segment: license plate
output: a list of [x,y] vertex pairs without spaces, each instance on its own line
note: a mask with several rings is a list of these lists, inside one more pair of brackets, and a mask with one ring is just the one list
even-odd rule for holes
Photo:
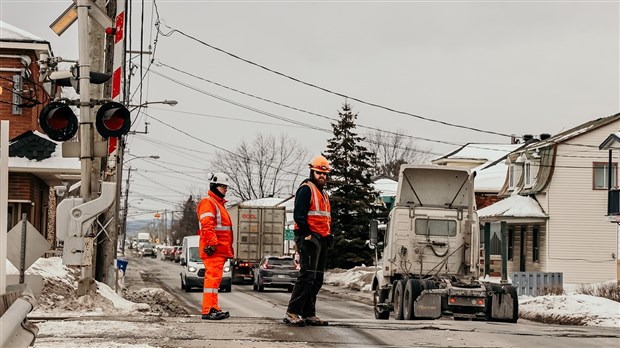
[[279,275],[276,277],[281,278],[285,278],[285,275]]

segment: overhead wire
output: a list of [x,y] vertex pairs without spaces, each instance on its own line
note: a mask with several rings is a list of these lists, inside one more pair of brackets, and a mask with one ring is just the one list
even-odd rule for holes
[[166,25],[170,30],[168,33],[164,33],[159,27],[158,29],[163,36],[170,37],[173,33],[178,33],[205,46],[227,55],[231,57],[290,80],[325,92],[334,95],[356,101],[356,102],[395,113],[451,127],[469,130],[477,132],[495,135],[507,137],[511,137],[511,135],[503,133],[458,124],[439,120],[399,110],[372,102],[369,102],[362,99],[328,89],[312,83],[307,82],[289,75],[270,68],[222,49],[197,38],[182,31]]

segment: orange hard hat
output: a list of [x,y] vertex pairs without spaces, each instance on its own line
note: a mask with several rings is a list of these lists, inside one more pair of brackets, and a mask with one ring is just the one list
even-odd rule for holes
[[325,173],[329,173],[330,171],[330,166],[328,161],[324,156],[320,155],[316,157],[315,157],[309,165],[310,169],[319,172]]

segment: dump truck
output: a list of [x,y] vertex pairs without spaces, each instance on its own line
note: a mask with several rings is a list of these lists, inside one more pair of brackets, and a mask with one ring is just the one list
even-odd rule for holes
[[[376,270],[371,287],[374,292],[373,301],[375,318],[387,320],[392,312],[395,320],[436,319],[445,316],[458,320],[483,320],[502,321],[515,323],[518,319],[518,299],[516,289],[509,284],[495,284],[480,280],[480,228],[475,206],[474,187],[475,173],[466,168],[445,166],[405,164],[401,166],[394,206],[388,216],[382,243],[377,243],[379,231],[379,221],[372,221],[370,227],[370,245],[375,248]],[[379,251],[382,246],[381,258]]]
[[231,261],[232,282],[236,284],[253,281],[253,271],[264,255],[279,256],[284,254],[284,238],[286,218],[286,212],[284,207],[265,206],[245,205],[241,203],[228,208],[228,211],[233,225],[234,237],[233,245],[235,256]]

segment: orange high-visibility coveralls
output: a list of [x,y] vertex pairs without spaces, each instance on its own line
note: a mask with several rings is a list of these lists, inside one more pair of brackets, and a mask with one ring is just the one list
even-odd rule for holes
[[[221,310],[218,303],[218,290],[221,282],[225,260],[234,256],[232,245],[233,241],[232,224],[230,217],[224,205],[226,201],[209,191],[208,196],[202,199],[197,207],[197,212],[200,225],[200,239],[199,246],[200,256],[205,267],[205,272],[203,292],[202,314],[209,314],[211,307],[219,311]],[[216,246],[215,252],[209,256],[204,252],[205,246]]]

